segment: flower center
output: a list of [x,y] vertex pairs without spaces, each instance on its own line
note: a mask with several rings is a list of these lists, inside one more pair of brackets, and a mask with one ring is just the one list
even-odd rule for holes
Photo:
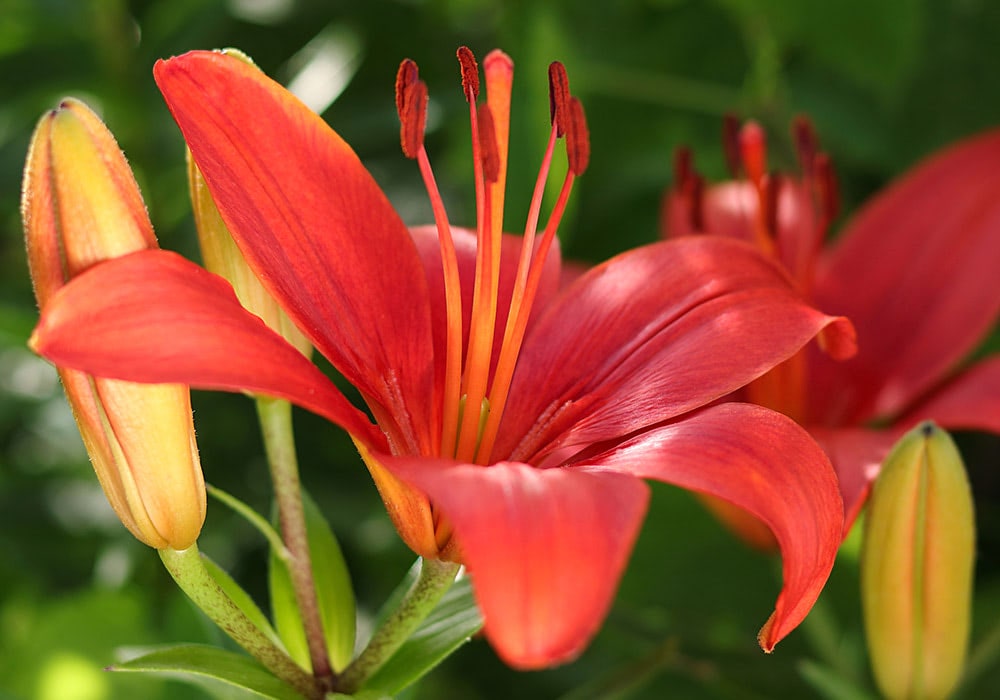
[[[479,105],[480,77],[475,57],[466,46],[457,51],[465,96],[470,110],[477,220],[477,251],[468,342],[463,354],[463,311],[459,268],[449,221],[423,144],[428,88],[419,78],[416,63],[406,58],[397,73],[396,98],[401,125],[401,143],[405,156],[416,159],[432,205],[443,265],[446,311],[446,342],[440,455],[488,465],[546,258],[570,195],[574,179],[585,170],[589,159],[589,141],[581,103],[570,94],[564,67],[556,61],[549,70],[552,129],[529,208],[510,304],[505,320],[498,317],[503,211],[507,165],[513,62],[501,51],[492,51],[483,62],[488,97]],[[542,199],[557,140],[565,135],[569,167],[557,201],[536,245]],[[500,353],[491,373],[491,362],[497,341]]]

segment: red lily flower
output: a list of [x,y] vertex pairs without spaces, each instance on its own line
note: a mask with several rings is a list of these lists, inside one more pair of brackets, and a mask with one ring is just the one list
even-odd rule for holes
[[[418,163],[430,191],[437,226],[407,229],[356,155],[321,119],[255,68],[219,53],[197,52],[157,63],[155,76],[225,221],[250,265],[303,333],[361,393],[375,426],[311,362],[239,305],[228,283],[170,252],[141,253],[95,267],[62,290],[48,305],[31,342],[41,354],[61,364],[138,381],[180,381],[199,387],[252,391],[289,399],[328,418],[351,433],[405,542],[418,554],[464,562],[472,577],[490,641],[506,661],[521,668],[541,667],[570,659],[582,650],[607,611],[648,504],[647,477],[714,494],[750,511],[772,528],[784,554],[784,587],[759,642],[768,651],[805,617],[830,572],[842,527],[842,506],[830,462],[805,432],[785,417],[754,405],[713,403],[788,358],[819,332],[842,355],[854,350],[850,324],[803,304],[780,268],[740,242],[706,238],[656,244],[623,254],[588,272],[561,293],[555,231],[574,179],[587,166],[587,135],[582,109],[570,93],[561,64],[551,68],[553,128],[524,238],[500,233],[513,63],[497,50],[484,63],[488,97],[477,109],[479,72],[468,49],[458,52],[472,117],[479,226],[474,233],[448,225],[422,142],[426,90],[412,61],[403,61],[396,85],[403,150]],[[535,237],[543,185],[557,140],[565,134],[570,167],[562,194],[546,227]]]
[[864,205],[831,244],[823,245],[825,234],[837,211],[837,194],[829,159],[820,151],[811,125],[803,119],[794,125],[802,176],[767,174],[764,134],[753,122],[740,129],[734,121],[727,122],[726,140],[731,168],[744,178],[706,187],[690,166],[690,154],[679,153],[675,185],[664,202],[663,233],[670,238],[692,233],[710,233],[750,240],[780,260],[817,307],[849,317],[857,329],[859,348],[854,358],[839,362],[810,347],[747,389],[742,398],[782,411],[802,423],[825,448],[838,473],[849,527],[864,503],[871,482],[890,447],[904,433],[926,418],[948,428],[1000,432],[1000,356],[962,364],[995,324],[1000,306],[996,272],[1000,267],[1000,175],[995,166],[1000,154],[1000,130],[993,130],[951,146],[924,161]]

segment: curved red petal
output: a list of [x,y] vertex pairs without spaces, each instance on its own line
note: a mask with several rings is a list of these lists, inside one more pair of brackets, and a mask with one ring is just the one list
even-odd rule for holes
[[932,420],[944,428],[963,430],[980,430],[1000,434],[1000,356],[995,356],[980,362],[965,370],[928,396],[896,423],[907,429],[924,420]]
[[46,306],[30,343],[34,349],[56,365],[81,370],[93,375],[146,383],[181,383],[203,388],[253,392],[285,398],[336,423],[360,439],[378,447],[385,441],[369,422],[307,358],[240,305],[228,282],[171,252],[150,249],[114,259],[91,267],[57,292]]
[[745,243],[717,236],[680,238],[627,252],[588,272],[557,298],[524,343],[494,456],[538,463],[545,456],[574,451],[596,442],[614,439],[693,410],[730,393],[785,360],[825,328],[824,339],[838,355],[854,349],[850,323],[811,309],[794,291],[784,272]]
[[[857,327],[859,346],[857,357],[844,364],[819,360],[816,379],[819,395],[828,389],[849,387],[856,396],[849,415],[831,416],[832,420],[855,422],[898,413],[937,382],[973,349],[995,322],[1000,308],[1000,285],[983,282],[995,279],[1000,265],[1000,171],[995,167],[1000,155],[1000,130],[995,130],[953,146],[928,159],[869,201],[847,226],[836,245],[821,262],[816,284],[817,303],[822,309],[849,317]],[[823,423],[823,406],[815,406],[816,419]]]
[[639,530],[648,502],[648,487],[640,480],[626,475],[567,469],[538,469],[522,463],[498,463],[489,467],[409,458],[384,457],[384,464],[399,477],[424,492],[451,522],[485,620],[484,632],[500,656],[510,665],[524,669],[542,668],[572,660],[583,650],[604,619]]
[[408,231],[370,174],[347,144],[301,102],[254,67],[222,53],[194,52],[155,64],[155,78],[226,223],[251,266],[296,324],[351,383],[401,425],[400,429],[428,447],[437,437],[434,417],[421,414],[434,385],[428,293],[424,273]]
[[746,510],[771,528],[779,544],[783,559],[784,584],[773,614],[759,634],[760,645],[768,652],[805,618],[829,576],[842,537],[843,511],[837,479],[824,453],[802,428],[781,414],[750,404],[727,403],[711,407],[675,423],[659,427],[635,437],[598,456],[583,460],[583,464],[662,481],[722,498]]

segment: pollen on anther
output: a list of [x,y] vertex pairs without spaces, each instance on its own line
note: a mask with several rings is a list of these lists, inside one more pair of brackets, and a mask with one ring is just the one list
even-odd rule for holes
[[567,120],[566,137],[566,144],[569,170],[577,176],[582,175],[589,163],[590,152],[589,139],[589,133],[582,104],[577,98],[571,96],[566,105]]
[[423,145],[426,121],[428,94],[426,83],[418,80],[407,87],[402,93],[400,116],[400,135],[401,145],[404,155],[411,159],[416,159]]
[[780,193],[783,183],[781,176],[776,173],[773,173],[766,178],[762,203],[763,207],[763,214],[765,225],[768,231],[774,236],[778,236],[778,209]]
[[814,175],[815,161],[818,150],[818,139],[814,128],[810,120],[802,115],[794,119],[792,126],[793,137],[799,161],[800,168],[804,175],[810,176]]
[[487,103],[481,103],[477,111],[478,125],[483,172],[485,181],[491,183],[497,182],[499,178],[500,162],[496,137],[495,126],[492,111]]
[[839,214],[840,202],[839,189],[833,165],[828,155],[824,153],[818,153],[815,159],[815,171],[817,176],[818,198],[822,211],[828,222],[832,222]]
[[402,61],[397,72],[395,87],[395,94],[397,110],[398,114],[402,115],[404,108],[404,104],[406,93],[413,84],[417,82],[419,76],[418,65],[412,60],[408,58]]
[[568,77],[564,66],[561,62],[555,61],[550,64],[548,73],[549,79],[550,116],[551,123],[556,127],[557,136],[561,137],[565,134],[567,117],[563,116],[567,113],[566,105],[570,95]]
[[473,102],[478,98],[480,86],[478,65],[472,51],[467,46],[460,46],[456,53],[461,69],[463,91],[468,102]]

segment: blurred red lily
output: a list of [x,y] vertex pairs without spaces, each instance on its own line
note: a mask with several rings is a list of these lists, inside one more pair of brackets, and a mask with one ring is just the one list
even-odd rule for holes
[[[253,67],[220,53],[194,52],[156,64],[155,77],[228,227],[252,268],[313,345],[358,389],[375,424],[300,353],[240,306],[227,282],[174,254],[152,250],[100,265],[68,284],[48,305],[31,343],[41,354],[62,365],[137,381],[179,381],[201,387],[248,391],[284,397],[329,419],[352,434],[402,538],[419,555],[462,561],[471,575],[489,639],[507,663],[529,669],[569,660],[580,652],[605,616],[648,505],[647,477],[716,495],[748,510],[771,527],[784,554],[784,587],[759,642],[768,651],[806,616],[831,569],[843,522],[842,504],[830,463],[808,434],[784,416],[750,404],[711,405],[795,353],[819,332],[838,355],[854,351],[850,323],[820,313],[803,302],[780,269],[744,243],[712,238],[662,242],[623,254],[591,270],[559,292],[560,258],[553,236],[574,179],[587,165],[586,125],[559,63],[550,70],[553,127],[525,237],[501,234],[512,62],[498,51],[484,60],[488,97],[477,107],[479,72],[470,51],[458,52],[473,126],[478,222],[475,232],[449,226],[422,144],[427,90],[411,60],[403,62],[396,85],[403,151],[417,160],[431,195],[437,226],[408,229],[347,143],[293,96]],[[557,139],[565,134],[570,166],[562,195],[540,236],[534,236],[544,181]]]
[[799,119],[794,128],[802,176],[767,173],[764,131],[752,122],[740,129],[734,120],[727,122],[727,153],[731,168],[743,178],[706,187],[684,151],[678,153],[675,183],[664,203],[663,234],[672,238],[693,233],[710,233],[748,240],[784,263],[804,294],[821,309],[846,316],[856,325],[859,352],[850,360],[838,361],[811,347],[749,387],[740,397],[779,410],[803,424],[827,451],[839,476],[849,528],[860,510],[883,458],[901,435],[926,418],[948,428],[1000,432],[1000,356],[964,362],[995,325],[1000,305],[1000,170],[1000,129],[956,143],[927,159],[867,202],[849,221],[835,241],[824,246],[824,238],[837,209],[837,191],[828,157],[820,151],[810,123]]

